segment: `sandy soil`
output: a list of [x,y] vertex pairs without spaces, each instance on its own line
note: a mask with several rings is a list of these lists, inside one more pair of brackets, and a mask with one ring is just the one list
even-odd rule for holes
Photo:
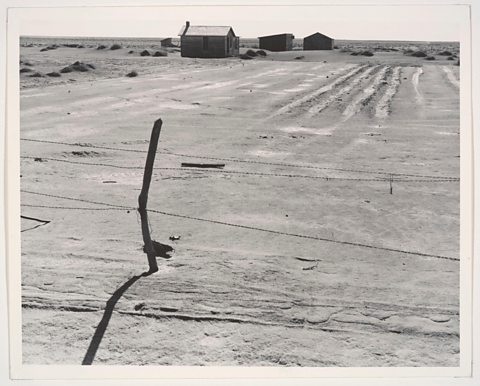
[[[142,57],[126,48],[117,51],[65,48],[42,52],[35,46],[21,48],[21,59],[42,73],[56,71],[78,60],[92,64],[95,70],[52,78],[29,78],[27,73],[21,75],[21,131],[23,139],[55,141],[65,144],[21,141],[22,215],[50,221],[47,225],[27,219],[22,220],[23,361],[28,364],[82,364],[259,365],[315,366],[457,366],[459,357],[459,180],[459,67],[441,57],[432,62],[394,52],[378,52],[372,57],[351,56],[348,52],[304,52],[305,59],[295,59],[299,52],[273,54],[245,62],[238,59],[200,60],[181,58],[173,51],[166,57]],[[136,208],[152,124],[160,117],[163,125],[149,200],[150,217],[152,238],[176,248],[171,260],[159,259],[160,271],[150,276],[139,276],[148,268]],[[180,167],[181,162],[221,162],[227,164],[223,170],[193,170]],[[259,228],[240,228],[198,219]],[[125,78],[126,72],[137,70],[139,77]],[[75,198],[85,201],[73,201],[47,195]],[[175,242],[168,239],[174,234],[182,237]],[[121,206],[115,208],[87,201]]]

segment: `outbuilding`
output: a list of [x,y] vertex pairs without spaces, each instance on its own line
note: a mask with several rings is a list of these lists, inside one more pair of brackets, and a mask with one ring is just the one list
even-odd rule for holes
[[271,35],[259,37],[259,48],[271,51],[288,51],[292,50],[293,44],[294,35],[290,33],[282,33],[284,34]]
[[161,47],[173,47],[174,45],[172,43],[172,38],[165,38],[161,40]]
[[333,50],[334,41],[333,39],[323,34],[317,32],[313,34],[304,38],[303,41],[303,50]]
[[231,26],[192,26],[188,20],[179,33],[181,45],[181,56],[195,58],[222,58],[239,55],[239,37],[236,36]]

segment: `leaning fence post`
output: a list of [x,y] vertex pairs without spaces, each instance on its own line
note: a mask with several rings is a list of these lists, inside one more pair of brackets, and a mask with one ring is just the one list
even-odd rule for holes
[[152,175],[154,162],[162,123],[162,119],[158,119],[154,124],[152,131],[145,167],[142,189],[138,199],[139,205],[138,211],[140,212],[142,233],[145,247],[144,248],[147,255],[150,273],[157,272],[158,268],[154,249],[150,234],[147,211],[146,209],[148,197],[148,193]]

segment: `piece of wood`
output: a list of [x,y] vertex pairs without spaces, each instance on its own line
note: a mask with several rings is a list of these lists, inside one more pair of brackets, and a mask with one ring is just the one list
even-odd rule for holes
[[181,163],[182,168],[183,167],[202,168],[212,168],[221,169],[225,167],[225,164],[221,163]]
[[149,273],[158,272],[158,267],[156,259],[155,252],[151,238],[148,222],[148,217],[146,208],[147,204],[149,187],[150,187],[151,180],[157,147],[162,124],[162,120],[158,119],[154,124],[152,131],[145,167],[142,189],[138,199],[139,205],[138,211],[140,212],[142,233],[149,266]]

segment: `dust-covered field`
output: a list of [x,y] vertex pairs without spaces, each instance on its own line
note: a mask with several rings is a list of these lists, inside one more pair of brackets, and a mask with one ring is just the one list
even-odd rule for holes
[[[458,44],[345,42],[333,51],[295,51],[258,56],[252,59],[181,59],[177,48],[162,49],[156,41],[49,39],[21,39],[21,70],[21,104],[21,190],[22,248],[23,362],[29,364],[235,365],[264,366],[458,366],[459,354],[459,87]],[[159,272],[141,276],[148,269],[137,206],[151,129],[159,117],[163,122],[148,204],[152,238],[175,249],[170,258],[158,258]],[[225,163],[224,169],[181,168],[181,162]],[[139,56],[142,50],[166,52],[168,56]],[[420,50],[434,60],[410,55]],[[351,54],[371,50],[373,56]],[[83,48],[66,47],[61,44],[81,44]],[[78,61],[69,73],[60,71]],[[138,76],[125,77],[133,70]],[[109,49],[116,42],[120,49]]]

